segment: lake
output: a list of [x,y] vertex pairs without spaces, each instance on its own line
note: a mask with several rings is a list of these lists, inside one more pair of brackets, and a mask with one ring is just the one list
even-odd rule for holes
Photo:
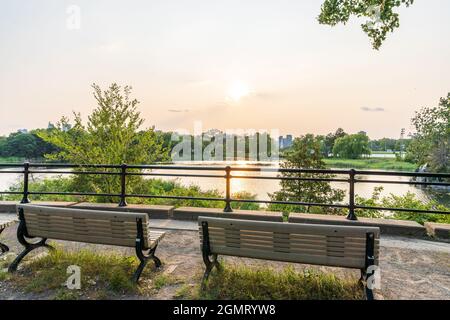
[[[235,178],[231,180],[231,189],[232,193],[246,191],[256,195],[258,200],[269,200],[268,193],[272,193],[279,190],[279,180],[245,179]],[[438,192],[412,185],[398,184],[383,184],[384,189],[381,195],[388,195],[392,193],[396,195],[403,195],[409,192],[414,193],[419,200],[426,202],[433,199],[447,206],[450,206],[450,196],[448,192]],[[215,178],[179,177],[156,177],[165,180],[175,180],[184,186],[197,185],[204,191],[214,189],[225,192],[225,179]],[[178,163],[175,165],[190,166],[221,166],[230,165],[234,167],[246,167],[258,165],[264,168],[278,168],[278,163],[269,162],[256,164],[256,163],[245,161],[231,161],[229,162],[186,162]],[[11,186],[20,182],[23,178],[21,174],[6,173],[14,169],[2,169],[0,176],[0,190],[5,191]],[[225,172],[210,170],[200,171],[159,169],[161,170],[153,170],[154,173],[204,174],[221,175]],[[355,184],[355,194],[366,198],[371,196],[375,186],[380,184],[366,183],[360,183]],[[387,176],[375,176],[357,175],[358,179],[366,180],[370,179],[375,180],[385,180],[408,181],[409,177]],[[242,171],[233,173],[236,175],[243,175],[248,176],[260,175],[277,177],[277,172],[250,172]],[[42,179],[45,177],[56,178],[59,176],[56,172],[51,174],[34,174],[30,175],[30,181]],[[348,183],[342,182],[331,182],[332,187],[342,189],[348,193]],[[347,175],[337,176],[337,178],[349,179]],[[346,198],[343,202],[347,202]]]

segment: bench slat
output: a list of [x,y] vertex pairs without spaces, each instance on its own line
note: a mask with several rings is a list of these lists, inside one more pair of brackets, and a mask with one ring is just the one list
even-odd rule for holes
[[136,218],[146,219],[147,221],[148,217],[147,214],[143,213],[126,212],[106,211],[96,210],[78,209],[70,208],[50,207],[38,206],[26,204],[17,205],[17,208],[24,208],[25,213],[33,213],[45,215],[50,215],[53,217],[63,217],[90,218],[99,220],[103,219],[110,220],[120,220],[132,222],[136,222]]
[[[280,238],[275,235],[271,236],[257,236],[237,233],[229,234],[214,232],[215,233],[210,233],[210,237],[217,239],[229,240],[230,241],[236,240],[241,241],[261,241],[270,243],[274,242],[279,243],[284,243],[293,244],[297,243],[304,244],[302,243],[309,244],[307,243],[320,245],[324,244],[328,244],[331,246],[338,246],[342,245],[349,246],[360,246],[365,248],[365,239],[361,238],[354,238],[344,237],[339,241],[334,239],[330,240],[323,236],[315,238],[301,238],[303,237]],[[380,241],[376,238],[375,242],[377,245]],[[202,237],[201,232],[199,237]]]
[[[133,247],[135,246],[136,235],[133,237],[126,237],[121,235],[117,235],[99,234],[94,235],[90,234],[75,234],[67,232],[62,231],[58,232],[59,231],[37,230],[34,229],[30,231],[30,236],[35,237],[44,237],[57,240],[74,241],[91,243],[111,245],[115,245]],[[152,248],[164,235],[164,233],[154,234],[150,231],[150,236],[146,238],[149,244],[148,248]]]
[[[255,242],[233,242],[221,240],[214,238],[210,240],[210,244],[213,249],[217,246],[222,247],[245,248],[250,248],[250,247],[266,251],[278,251],[298,253],[309,252],[313,252],[320,253],[325,255],[330,254],[328,255],[342,256],[359,257],[365,254],[365,248],[357,247],[350,247],[342,248],[328,247],[326,244],[322,245],[291,245],[287,244],[279,245],[277,243]],[[376,255],[378,255],[379,249],[375,248]]]
[[[379,238],[379,228],[374,227],[354,226],[321,225],[315,224],[296,224],[292,223],[270,222],[262,221],[240,220],[217,218],[202,217],[201,221],[207,221],[210,228],[219,227],[230,229],[245,230],[247,226],[248,230],[257,231],[273,232],[286,233],[295,233],[320,235],[335,236],[343,234],[347,236],[361,236],[362,232],[373,232]],[[239,227],[237,228],[233,225],[233,221],[239,221]]]
[[363,257],[359,258],[349,258],[333,257],[322,255],[303,254],[293,253],[286,253],[269,251],[241,248],[238,250],[228,247],[215,247],[215,251],[219,252],[223,255],[237,256],[244,257],[289,262],[299,262],[307,264],[335,266],[354,268],[364,268],[365,260]]
[[[260,238],[275,238],[280,239],[281,242],[284,239],[289,240],[300,239],[304,239],[319,240],[328,239],[328,241],[340,241],[342,238],[342,236],[338,237],[332,236],[310,234],[304,233],[286,232],[282,233],[278,232],[266,232],[268,231],[261,232],[257,231],[253,232],[250,232],[246,230],[230,229],[218,228],[209,228],[209,234],[219,236],[226,235],[231,237],[235,236],[253,238],[251,237]],[[350,236],[346,234],[345,237],[348,241],[355,242],[365,243],[365,234],[364,238],[360,232],[360,237]],[[200,235],[202,230],[199,230]]]
[[[328,248],[331,250],[337,250],[341,251],[345,249],[349,251],[358,251],[365,252],[365,245],[355,244],[349,242],[344,243],[341,245],[331,245],[325,241],[321,242],[294,242],[296,241],[288,242],[266,241],[257,240],[239,239],[226,238],[214,237],[210,237],[210,241],[223,244],[230,243],[241,244],[250,243],[258,245],[279,247],[306,248],[304,247],[319,248]],[[202,236],[199,240],[202,241]],[[376,244],[375,248],[379,247]]]
[[[333,241],[327,241],[326,237],[321,240],[309,240],[295,239],[289,240],[285,239],[279,240],[275,238],[271,237],[249,237],[243,236],[239,237],[238,235],[228,236],[222,235],[210,234],[210,239],[213,239],[215,241],[228,242],[259,243],[269,245],[275,244],[279,246],[324,246],[337,249],[345,247],[348,248],[361,249],[365,249],[365,242],[359,241],[355,241],[354,238],[350,238],[344,237],[341,242]],[[376,248],[379,244],[379,241],[376,239],[375,244]],[[202,235],[200,235],[200,239],[202,239]]]
[[[53,228],[43,228],[32,226],[28,228],[29,234],[36,237],[38,233],[43,234],[46,232],[65,232],[78,234],[82,235],[94,233],[100,235],[112,235],[112,237],[123,238],[130,238],[135,239],[137,236],[137,232],[136,230],[129,232],[124,232],[108,230],[92,229],[87,230],[68,228],[69,227]],[[150,234],[150,239],[158,238],[159,236],[164,235],[164,232],[157,232],[151,229]],[[148,237],[148,230],[144,230],[144,237]]]
[[[289,254],[305,254],[324,257],[330,256],[344,258],[350,258],[359,259],[363,256],[363,252],[329,252],[325,249],[321,250],[318,250],[306,248],[299,249],[291,248],[274,248],[268,251],[265,247],[249,244],[244,244],[235,246],[229,245],[225,247],[235,249],[250,249],[257,250],[261,252],[270,252],[277,253],[277,252]],[[217,248],[222,246],[218,244],[211,244],[212,249],[214,252]]]
[[66,223],[60,223],[40,221],[31,221],[26,219],[27,225],[28,227],[32,227],[36,226],[37,228],[50,229],[64,229],[85,230],[89,230],[96,231],[94,230],[103,231],[120,231],[124,233],[131,233],[136,235],[137,231],[136,225],[132,226],[122,226],[118,225],[112,226],[106,224],[102,226],[98,225],[84,224],[74,224],[69,221]]
[[[40,237],[44,235],[48,232],[65,233],[69,233],[79,235],[91,235],[95,234],[96,235],[109,237],[121,239],[136,239],[137,233],[136,231],[132,233],[114,232],[106,230],[80,230],[68,228],[38,228],[34,227],[28,227],[29,236]],[[148,237],[147,236],[144,232],[144,237]]]

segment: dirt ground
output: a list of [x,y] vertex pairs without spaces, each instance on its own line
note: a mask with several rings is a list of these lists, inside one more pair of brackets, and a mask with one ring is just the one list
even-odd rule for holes
[[[382,237],[380,256],[381,284],[381,289],[377,290],[376,299],[440,299],[450,300],[450,244],[430,241],[405,238]],[[149,299],[173,299],[182,286],[195,286],[204,269],[201,255],[198,235],[197,231],[170,230],[158,246],[157,255],[164,263],[162,272],[182,280],[180,283],[165,286]],[[18,291],[4,281],[0,281],[0,299],[46,299],[46,294],[31,294]],[[80,248],[88,248],[95,251],[111,250],[129,255],[134,255],[134,249],[68,242],[60,242],[66,250],[76,250]],[[16,226],[11,226],[5,230],[1,236],[1,241],[9,244],[11,251],[10,255],[17,254],[22,249],[15,239]],[[247,259],[231,257],[224,257],[228,262],[252,265],[270,266],[274,268],[282,268],[288,264],[261,260]],[[313,266],[321,270],[334,273],[343,278],[350,278],[357,282],[359,275],[359,270]],[[295,268],[299,270],[312,266],[294,264]],[[143,299],[139,296],[122,296],[126,299]]]

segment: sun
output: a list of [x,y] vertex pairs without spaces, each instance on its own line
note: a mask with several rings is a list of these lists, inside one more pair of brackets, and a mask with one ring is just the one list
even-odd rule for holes
[[234,102],[238,102],[243,98],[244,98],[250,94],[250,92],[249,88],[247,84],[241,81],[233,81],[230,85],[227,92],[227,98]]

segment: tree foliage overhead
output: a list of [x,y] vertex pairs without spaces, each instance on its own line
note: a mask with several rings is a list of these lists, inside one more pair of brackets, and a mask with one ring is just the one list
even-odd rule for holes
[[[333,189],[328,181],[324,181],[281,180],[280,184],[281,190],[269,195],[273,201],[305,202],[329,204],[341,201],[344,197],[344,192],[341,190]],[[322,159],[320,139],[311,134],[294,139],[292,148],[286,152],[284,161],[280,165],[281,168],[290,169],[325,169],[326,165]],[[301,178],[331,178],[333,175],[326,174],[283,172],[279,176],[286,178],[290,178],[294,177]],[[275,209],[286,209],[290,211],[304,211],[304,208],[297,206],[286,208],[276,208],[272,206]],[[309,212],[310,208],[309,206],[305,209]]]
[[319,23],[334,26],[340,23],[346,24],[352,16],[360,18],[364,17],[369,19],[365,23],[361,24],[363,30],[371,40],[373,48],[377,50],[380,48],[388,33],[394,31],[400,24],[399,15],[394,10],[403,5],[407,7],[413,4],[414,0],[325,0],[321,7],[321,12],[318,18]]

